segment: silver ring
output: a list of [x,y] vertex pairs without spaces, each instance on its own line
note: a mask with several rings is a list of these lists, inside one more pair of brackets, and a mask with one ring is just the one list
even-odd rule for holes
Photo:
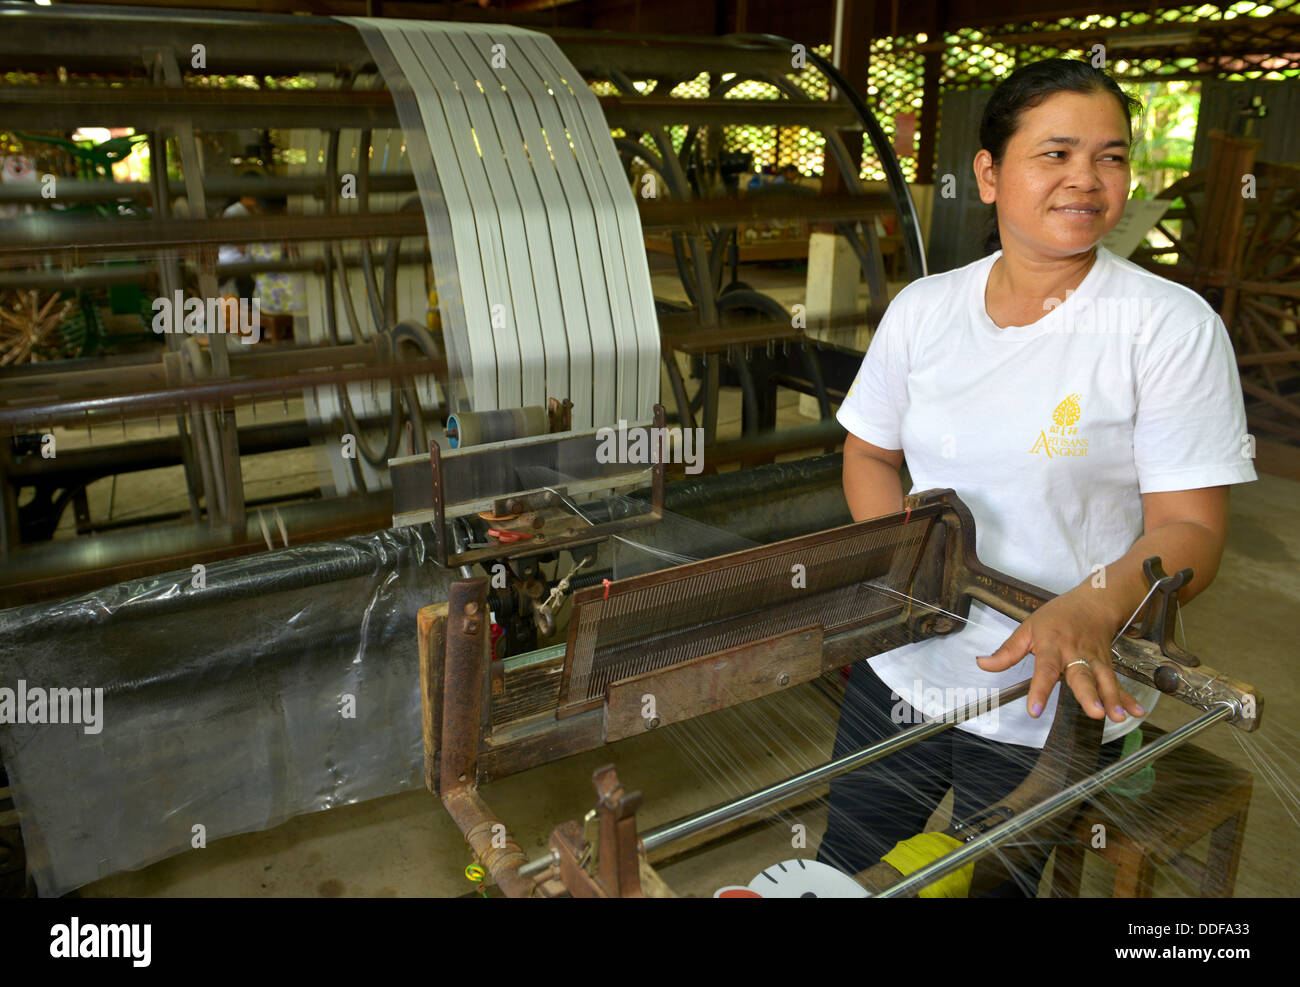
[[1066,669],[1074,665],[1078,664],[1082,664],[1086,666],[1091,670],[1091,668],[1089,660],[1080,658],[1073,661],[1067,664]]

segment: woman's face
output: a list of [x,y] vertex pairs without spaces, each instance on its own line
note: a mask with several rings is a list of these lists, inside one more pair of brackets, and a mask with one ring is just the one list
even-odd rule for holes
[[1008,143],[1001,164],[995,166],[988,151],[982,150],[976,155],[975,170],[983,203],[996,203],[1001,240],[1005,249],[1040,257],[1065,257],[1089,250],[1117,224],[1123,213],[1130,186],[1128,125],[1116,97],[1109,92],[1084,94],[1064,92],[1055,94],[1020,114],[1017,130]]

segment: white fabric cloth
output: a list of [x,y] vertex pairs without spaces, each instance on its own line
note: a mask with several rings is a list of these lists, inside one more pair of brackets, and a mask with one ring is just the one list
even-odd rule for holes
[[[230,244],[220,244],[218,251],[218,263],[222,264],[243,262],[249,259],[244,245]],[[249,218],[252,214],[241,202],[237,201],[223,210],[220,218]]]
[[[838,417],[847,430],[879,448],[903,449],[915,490],[952,487],[973,512],[978,556],[987,565],[1058,594],[1124,555],[1143,531],[1141,494],[1239,483],[1255,480],[1234,353],[1223,323],[1202,298],[1099,247],[1096,262],[1076,291],[1031,325],[1000,328],[988,317],[983,296],[997,254],[909,285],[889,305]],[[975,656],[993,652],[1017,626],[1013,620],[975,603],[967,627],[948,637],[908,645],[872,659],[873,670],[905,701],[928,715],[962,705],[977,695],[964,690],[1006,688],[1030,676],[1033,656],[999,674],[978,668]],[[1030,718],[1022,699],[959,727],[997,740],[1042,748],[1061,692],[1058,684],[1041,718]],[[1158,693],[1122,677],[1121,682],[1149,711]],[[1130,716],[1122,723],[1106,722],[1105,742],[1141,724]]]

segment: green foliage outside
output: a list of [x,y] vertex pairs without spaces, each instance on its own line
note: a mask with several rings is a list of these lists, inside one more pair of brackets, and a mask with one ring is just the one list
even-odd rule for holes
[[1131,158],[1133,181],[1132,195],[1136,198],[1154,198],[1164,189],[1187,175],[1190,168],[1200,100],[1200,84],[1192,80],[1172,80],[1167,82],[1147,82],[1126,87],[1143,103],[1144,109],[1140,118],[1134,121],[1134,143]]

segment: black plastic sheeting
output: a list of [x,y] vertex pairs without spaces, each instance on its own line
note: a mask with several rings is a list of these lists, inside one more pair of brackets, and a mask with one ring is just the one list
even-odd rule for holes
[[[98,710],[100,722],[0,723],[0,751],[20,817],[30,868],[41,895],[58,895],[105,876],[146,865],[220,837],[270,828],[297,815],[389,795],[424,785],[415,617],[421,607],[446,598],[447,584],[458,576],[432,562],[432,531],[424,525],[208,564],[201,588],[190,571],[133,581],[73,598],[0,611],[0,689],[80,689],[85,698],[102,689],[102,701],[80,711]],[[840,487],[838,455],[692,480],[668,486],[667,505],[699,520],[673,516],[630,539],[695,558],[848,522]],[[629,566],[638,550],[624,543],[604,560],[620,573],[672,564],[671,554]]]

